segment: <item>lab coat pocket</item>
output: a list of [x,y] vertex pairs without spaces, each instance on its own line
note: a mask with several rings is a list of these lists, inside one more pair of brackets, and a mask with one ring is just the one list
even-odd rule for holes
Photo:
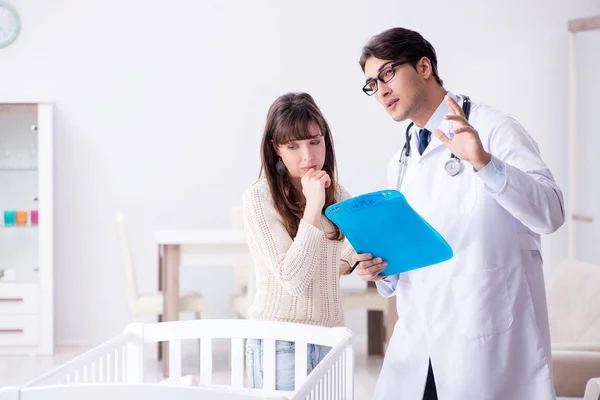
[[483,270],[458,276],[453,279],[452,288],[454,299],[457,304],[457,321],[466,336],[473,338],[480,338],[487,337],[507,331],[513,323],[513,314],[506,283],[505,271],[503,267],[496,267],[492,269]]

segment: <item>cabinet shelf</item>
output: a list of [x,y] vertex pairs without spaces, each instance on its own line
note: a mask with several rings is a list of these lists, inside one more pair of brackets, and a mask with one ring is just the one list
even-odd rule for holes
[[[13,104],[0,103],[0,190],[0,270],[5,270],[0,282],[0,321],[10,317],[12,333],[0,338],[0,356],[8,354],[24,354],[51,355],[54,350],[54,250],[53,159],[53,118],[52,105],[43,103]],[[44,217],[40,226],[32,222],[32,213],[35,209]],[[27,212],[26,220],[20,212]],[[16,225],[17,220],[26,224]],[[11,224],[5,224],[5,218]]]
[[26,270],[18,270],[14,271],[15,275],[13,279],[9,279],[4,276],[0,279],[0,285],[19,285],[25,283],[35,283],[39,282],[39,270],[34,270],[28,269]]

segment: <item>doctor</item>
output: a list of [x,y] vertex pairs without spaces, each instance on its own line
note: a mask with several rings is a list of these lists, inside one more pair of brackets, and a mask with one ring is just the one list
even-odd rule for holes
[[555,232],[564,222],[563,195],[541,157],[537,144],[517,121],[486,105],[470,102],[467,97],[446,92],[439,76],[435,49],[419,33],[401,28],[393,28],[373,37],[363,49],[360,61],[366,80],[363,91],[377,100],[395,121],[411,120],[404,147],[393,156],[388,168],[388,186],[402,191],[411,206],[449,242],[455,253],[453,258],[443,263],[388,277],[378,276],[386,264],[365,254],[355,256],[358,274],[365,280],[375,280],[379,291],[384,297],[396,296],[399,318],[390,341],[375,392],[375,400],[408,399],[477,400],[543,400],[555,398],[552,375],[550,340],[539,235]]

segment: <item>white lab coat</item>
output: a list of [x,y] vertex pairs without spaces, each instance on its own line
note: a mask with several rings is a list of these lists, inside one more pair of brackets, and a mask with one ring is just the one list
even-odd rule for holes
[[[449,150],[434,136],[423,155],[419,156],[416,134],[411,135],[412,153],[401,190],[411,206],[449,242],[454,252],[453,258],[446,262],[389,277],[377,283],[379,292],[386,297],[396,295],[399,318],[388,347],[374,397],[378,400],[422,400],[429,358],[432,364],[439,399],[446,400],[537,400],[555,399],[552,375],[549,330],[540,245],[540,234],[553,232],[564,223],[563,197],[550,172],[540,157],[536,143],[516,121],[487,106],[472,103],[470,122],[478,131],[485,149],[492,154],[494,160],[483,170],[476,174],[470,164],[463,161],[461,172],[455,177],[448,176],[443,167],[450,156]],[[388,172],[388,187],[396,190],[400,151],[391,160]],[[426,127],[433,123],[452,136],[449,123],[440,121],[448,107],[442,103]]]

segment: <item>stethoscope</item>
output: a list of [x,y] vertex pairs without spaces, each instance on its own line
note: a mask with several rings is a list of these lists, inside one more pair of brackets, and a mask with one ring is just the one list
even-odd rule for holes
[[[406,129],[405,136],[406,140],[400,155],[399,166],[399,171],[397,183],[397,190],[400,190],[403,182],[409,158],[411,153],[411,143],[410,145],[411,138],[410,131],[414,124],[412,121]],[[461,160],[452,153],[450,159],[445,163],[444,168],[447,174],[452,177],[459,174],[461,167]],[[462,96],[463,98],[462,108],[466,118],[468,120],[470,113],[471,105],[469,96]]]

